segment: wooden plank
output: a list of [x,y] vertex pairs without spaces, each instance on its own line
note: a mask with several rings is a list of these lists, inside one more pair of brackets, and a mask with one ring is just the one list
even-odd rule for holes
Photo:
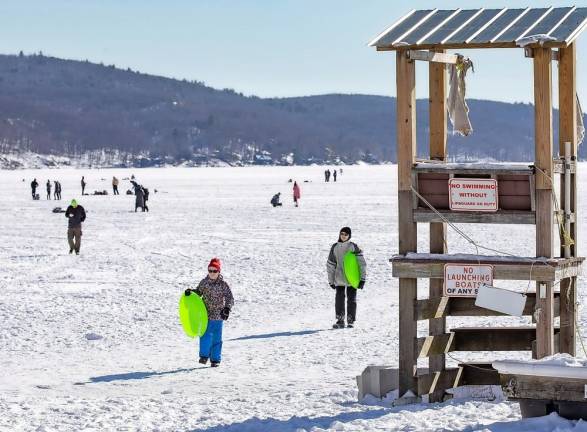
[[492,327],[488,328],[480,327],[472,328],[454,328],[450,331],[454,333],[454,351],[532,351],[532,343],[536,337],[536,329],[533,327]]
[[396,59],[396,83],[397,87],[396,110],[397,150],[398,176],[398,191],[411,191],[412,182],[411,175],[412,168],[415,161],[416,151],[416,109],[415,86],[415,63],[409,60],[405,55],[405,51],[402,50],[397,52]]
[[[417,250],[417,224],[413,222],[412,194],[412,167],[415,160],[416,150],[416,110],[415,87],[415,63],[406,58],[405,51],[398,51],[396,56],[397,112],[396,124],[397,134],[398,190],[398,203],[399,249],[400,253],[413,252]],[[407,390],[416,391],[415,371],[417,364],[417,358],[414,351],[414,344],[417,334],[417,322],[414,318],[412,306],[417,297],[417,279],[399,279],[399,331],[401,336],[399,342],[399,392],[401,397]]]
[[[552,197],[553,189],[552,178],[553,174],[552,111],[552,71],[551,64],[552,54],[549,48],[533,48],[535,120],[535,166],[537,167],[536,178],[536,256],[553,257],[553,210]],[[536,349],[537,359],[554,354],[554,323],[553,304],[554,300],[552,283],[537,283],[537,311],[536,336],[537,344]]]
[[[559,155],[564,157],[564,142],[571,142],[571,157],[577,158],[576,109],[575,97],[576,93],[576,47],[573,42],[568,48],[559,49],[559,66],[558,70],[559,92]],[[575,339],[576,327],[576,277],[562,279],[560,286],[562,295],[560,306],[560,323],[561,327],[560,342],[560,351],[576,356],[576,343]],[[572,214],[576,214],[577,191],[576,178],[576,161],[570,161],[571,169],[571,195],[570,210]],[[577,225],[576,220],[572,220],[569,235],[577,242]],[[571,247],[571,256],[576,256],[577,249],[576,244]],[[561,209],[565,208],[565,197],[561,192]],[[561,239],[561,256],[564,256],[563,242]],[[564,184],[564,174],[561,178],[561,184]]]
[[[438,296],[427,299],[420,299],[415,302],[415,320],[422,320],[435,319],[450,316],[506,316],[506,314],[475,306],[475,298],[464,298],[454,297]],[[527,298],[524,310],[522,315],[529,316],[533,315],[535,308],[536,298],[535,293],[527,293]],[[558,316],[557,309],[560,303],[560,294],[555,292],[554,307],[554,315]]]
[[416,50],[409,50],[405,53],[410,60],[425,61],[442,64],[440,65],[444,67],[444,64],[456,64],[458,60],[458,56],[453,54],[447,54],[443,52],[439,52]]
[[417,380],[418,388],[417,396],[437,394],[442,394],[444,390],[459,387],[462,377],[463,370],[460,368],[453,368],[418,376]]
[[[432,163],[425,163],[425,165],[415,165],[413,169],[419,173],[436,174],[444,173],[446,174],[451,173],[457,175],[485,175],[489,176],[493,174],[500,175],[506,175],[529,176],[533,174],[532,170],[529,168],[524,168],[518,164],[513,164],[513,168],[482,168],[473,166],[469,168],[452,168],[450,164],[434,166]],[[504,165],[502,162],[498,165]]]
[[585,387],[587,384],[587,380],[555,377],[500,374],[500,380],[504,394],[507,398],[520,399],[536,399],[562,401],[568,401],[585,402]]
[[[553,282],[568,277],[579,276],[581,267],[580,262],[571,263],[568,267],[559,270],[555,267],[537,264],[533,266],[526,264],[497,264],[491,263],[494,267],[494,280],[523,280],[546,281]],[[407,260],[403,261],[397,258],[392,260],[392,273],[394,277],[403,278],[444,278],[444,264],[450,262],[460,262],[457,260],[446,260],[443,262],[435,262],[431,261],[423,262],[418,262],[414,260]],[[487,263],[482,257],[480,260],[482,264]]]
[[[438,210],[441,215],[451,222],[456,223],[474,223],[497,224],[535,224],[536,220],[535,212],[531,211],[505,210],[501,210],[491,213],[469,212],[458,212],[447,210]],[[420,207],[414,210],[414,221],[418,223],[425,223],[442,222],[442,218],[428,208]]]
[[454,350],[454,334],[451,332],[437,335],[431,335],[424,337],[417,338],[414,352],[415,358],[422,358],[446,353]]
[[[429,66],[429,146],[430,159],[441,161],[446,160],[447,146],[447,111],[446,107],[447,91],[447,75],[445,65],[434,60],[441,56],[448,56],[443,52],[430,53],[433,57]],[[446,223],[431,223],[429,228],[430,236],[429,244],[431,253],[446,253]],[[444,317],[430,319],[428,327],[430,335],[446,333],[446,321]],[[429,371],[434,372],[444,371],[446,362],[444,354],[429,357]],[[429,281],[429,297],[443,296],[443,279],[434,279]],[[444,388],[442,383],[437,390],[430,390],[429,402],[441,402]],[[449,55],[456,59],[456,55]],[[445,185],[448,190],[447,181]],[[438,380],[438,374],[435,379]],[[417,385],[420,386],[420,380]]]

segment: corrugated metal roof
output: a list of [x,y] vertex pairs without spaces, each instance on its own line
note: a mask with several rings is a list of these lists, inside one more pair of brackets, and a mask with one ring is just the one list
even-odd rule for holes
[[397,21],[374,39],[369,45],[381,50],[394,50],[400,48],[424,49],[431,48],[470,48],[515,47],[518,40],[531,36],[543,35],[549,40],[543,44],[549,47],[563,47],[573,42],[587,26],[587,7],[549,7],[551,8],[499,9],[440,10],[436,9],[420,10],[412,10]]

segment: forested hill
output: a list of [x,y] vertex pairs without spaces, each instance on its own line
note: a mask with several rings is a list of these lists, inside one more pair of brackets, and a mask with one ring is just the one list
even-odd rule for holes
[[[100,159],[102,165],[154,165],[164,163],[204,163],[211,159],[232,164],[265,163],[327,163],[364,161],[374,163],[395,160],[395,100],[389,97],[362,95],[331,95],[270,99],[244,96],[230,89],[216,90],[196,81],[176,80],[84,61],[65,60],[39,55],[21,56],[0,55],[0,155],[29,152],[86,159],[92,165],[92,158]],[[521,161],[533,159],[533,106],[526,104],[512,104],[478,100],[468,100],[474,132],[469,138],[449,137],[449,154],[456,159],[488,159]],[[427,100],[417,102],[418,126],[418,142],[423,150],[427,144]]]

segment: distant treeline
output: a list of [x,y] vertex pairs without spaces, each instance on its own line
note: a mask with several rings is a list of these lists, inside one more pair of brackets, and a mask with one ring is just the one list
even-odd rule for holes
[[[0,57],[0,152],[22,151],[78,157],[89,154],[112,154],[127,160],[154,160],[175,163],[186,161],[204,162],[209,157],[236,164],[251,163],[307,164],[366,161],[371,163],[395,161],[395,98],[364,95],[329,95],[305,97],[265,99],[245,96],[230,89],[217,90],[197,81],[177,80],[143,74],[135,71],[82,61],[63,60],[38,54]],[[449,155],[455,159],[488,159],[522,161],[533,160],[533,105],[470,100],[469,104],[474,133],[469,137],[449,136]],[[419,154],[426,155],[428,124],[427,101],[420,99],[417,103]]]

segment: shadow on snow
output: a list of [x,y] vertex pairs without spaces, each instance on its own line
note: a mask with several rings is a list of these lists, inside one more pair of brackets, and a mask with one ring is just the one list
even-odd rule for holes
[[278,332],[274,333],[262,334],[248,336],[244,336],[232,339],[226,341],[238,341],[256,339],[263,339],[277,337],[281,337],[298,336],[318,333],[325,330],[321,329],[318,329],[316,330],[306,330],[294,332]]
[[106,375],[94,377],[90,377],[88,382],[77,382],[73,385],[82,385],[94,383],[107,382],[117,381],[140,380],[150,378],[156,376],[161,376],[180,373],[187,372],[191,372],[198,369],[204,369],[204,367],[199,368],[188,368],[178,369],[170,371],[158,372],[154,371],[148,372],[134,372],[119,374]]

